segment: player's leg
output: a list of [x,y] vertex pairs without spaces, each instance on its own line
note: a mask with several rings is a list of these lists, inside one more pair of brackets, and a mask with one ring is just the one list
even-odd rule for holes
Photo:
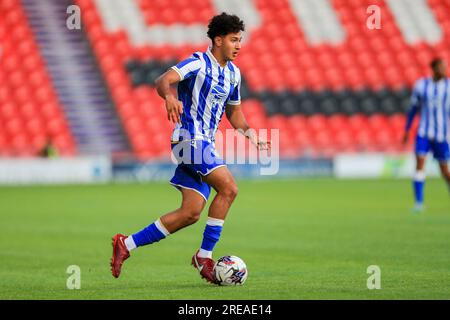
[[180,190],[183,196],[182,201],[180,208],[161,217],[160,219],[162,223],[171,234],[177,231],[198,221],[205,205],[207,201],[196,191],[184,188],[181,188]]
[[414,211],[422,211],[424,202],[424,191],[426,175],[425,172],[425,164],[426,156],[430,149],[430,143],[428,139],[418,136],[417,135],[415,146],[416,164],[416,168],[413,180],[413,186],[415,201]]
[[203,181],[213,187],[216,192],[216,194],[209,208],[207,224],[204,231],[202,244],[198,254],[201,257],[208,258],[212,258],[212,251],[219,239],[221,234],[224,221],[233,202],[237,196],[238,190],[236,183],[231,173],[226,166],[221,166],[216,169],[203,178]]
[[447,162],[439,162],[439,165],[441,173],[447,184],[449,192],[450,194],[450,173]]
[[424,195],[424,189],[426,176],[425,171],[425,164],[426,156],[424,155],[416,154],[416,170],[414,175],[413,186],[415,199],[415,203],[414,210],[419,211],[423,211]]
[[181,229],[198,221],[198,220],[206,202],[204,198],[198,193],[196,191],[184,188],[180,188],[182,195],[182,201],[181,206],[177,209],[164,215],[147,227],[140,231],[134,234],[125,241],[129,250],[156,242]]
[[113,239],[113,256],[111,261],[111,265],[113,276],[117,278],[120,274],[123,262],[130,256],[130,252],[136,248],[160,241],[178,230],[194,223],[198,220],[206,202],[203,196],[193,190],[184,188],[180,188],[182,195],[182,205],[177,209],[164,215],[153,223],[140,231],[128,237],[121,234],[116,235]]
[[169,182],[182,192],[182,202],[180,208],[166,214],[146,228],[135,234],[125,241],[129,250],[133,249],[134,245],[138,247],[146,245],[157,241],[178,230],[196,222],[199,218],[209,196],[210,190],[209,186],[201,180],[197,173],[189,166],[181,164],[176,169],[174,175]]
[[448,143],[446,142],[439,142],[441,143],[436,143],[433,149],[433,153],[435,158],[439,163],[439,165],[442,176],[446,182],[450,193],[450,175],[448,166],[448,162],[450,159],[450,148]]
[[214,284],[216,280],[214,273],[214,266],[215,262],[212,258],[212,252],[221,235],[223,224],[231,205],[237,194],[237,187],[233,177],[225,165],[218,165],[210,170],[204,175],[202,180],[206,185],[211,186],[215,189],[217,193],[210,206],[206,226],[204,230],[201,246],[197,252],[192,258],[192,265],[199,270],[201,276]]

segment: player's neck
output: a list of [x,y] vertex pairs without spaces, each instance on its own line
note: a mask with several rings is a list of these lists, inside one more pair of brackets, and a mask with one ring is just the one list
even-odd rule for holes
[[439,74],[439,76],[433,75],[433,77],[432,77],[434,82],[437,82],[445,78],[443,77],[445,76],[440,76]]
[[214,56],[216,60],[219,64],[220,66],[225,67],[227,64],[227,60],[223,57],[222,56],[220,52],[216,47],[212,47],[211,50],[212,55]]

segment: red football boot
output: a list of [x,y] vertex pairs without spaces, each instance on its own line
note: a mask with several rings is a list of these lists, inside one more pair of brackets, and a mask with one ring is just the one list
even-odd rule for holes
[[124,242],[124,240],[128,237],[122,234],[118,234],[113,237],[113,244],[112,242],[113,249],[113,253],[111,261],[111,267],[112,275],[117,279],[120,275],[123,262],[130,256],[130,254]]
[[198,250],[195,255],[192,258],[192,262],[191,264],[199,271],[201,276],[209,282],[212,283],[216,284],[217,282],[216,277],[215,279],[214,267],[215,263],[213,259],[209,258],[204,258],[198,257]]

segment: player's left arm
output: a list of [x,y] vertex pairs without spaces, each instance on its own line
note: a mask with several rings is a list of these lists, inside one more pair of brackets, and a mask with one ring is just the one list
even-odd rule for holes
[[423,86],[423,80],[418,80],[414,86],[410,101],[410,107],[407,113],[406,122],[404,133],[402,140],[402,144],[406,144],[408,140],[408,135],[414,119],[418,112],[421,106],[421,86]]
[[271,142],[260,139],[254,130],[249,126],[244,114],[242,108],[240,104],[236,105],[232,105],[228,104],[226,107],[225,111],[227,118],[232,126],[239,132],[249,139],[259,150],[268,150],[271,146]]
[[240,93],[241,79],[240,69],[236,69],[236,85],[234,89],[227,102],[225,110],[226,115],[232,126],[239,132],[245,136],[260,150],[268,150],[271,146],[271,142],[267,141],[261,140],[256,133],[255,130],[251,129],[247,122],[241,107],[241,97]]

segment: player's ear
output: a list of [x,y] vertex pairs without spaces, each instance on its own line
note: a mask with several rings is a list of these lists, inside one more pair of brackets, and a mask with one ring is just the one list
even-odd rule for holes
[[223,38],[220,36],[216,36],[214,39],[214,43],[217,47],[221,47],[223,42]]

